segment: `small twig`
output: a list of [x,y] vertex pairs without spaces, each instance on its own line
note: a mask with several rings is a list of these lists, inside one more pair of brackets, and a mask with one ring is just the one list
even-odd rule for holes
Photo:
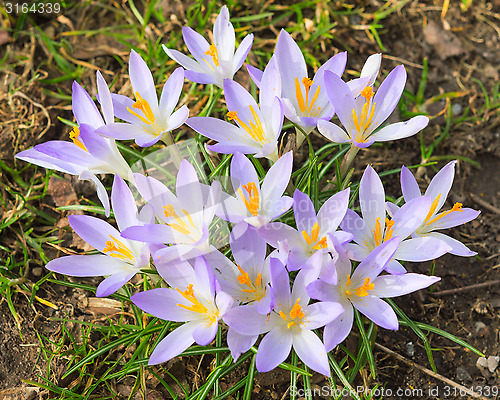
[[465,393],[470,396],[480,399],[484,400],[488,400],[487,398],[478,394],[466,387],[455,382],[420,365],[406,358],[384,346],[377,343],[375,343],[375,346],[385,352],[393,356],[397,359],[417,369],[434,378],[439,380],[460,390],[460,393]]
[[444,296],[458,293],[462,292],[476,289],[490,286],[498,284],[500,284],[500,280],[492,280],[494,281],[489,281],[477,284],[475,284],[463,287],[436,292],[432,293],[433,296]]
[[500,214],[500,209],[490,204],[482,199],[476,195],[471,193],[470,195],[471,199],[481,206],[497,214]]

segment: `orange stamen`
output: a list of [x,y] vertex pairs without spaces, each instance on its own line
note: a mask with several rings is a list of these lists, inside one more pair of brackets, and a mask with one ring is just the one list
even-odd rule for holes
[[132,107],[142,111],[145,117],[142,116],[133,110],[129,107],[127,107],[127,110],[146,124],[150,125],[155,122],[155,117],[150,106],[147,101],[142,98],[139,92],[135,92],[136,102],[132,106]]
[[217,68],[219,66],[219,62],[218,53],[216,46],[213,44],[211,44],[209,48],[205,53],[207,55],[211,56],[214,63]]
[[255,121],[249,120],[248,125],[240,119],[237,114],[237,111],[230,111],[226,114],[229,120],[234,120],[238,122],[241,126],[253,139],[261,144],[265,144],[265,135],[263,127],[259,117],[252,106],[250,104],[249,108],[253,117]]
[[237,192],[240,196],[244,202],[247,209],[252,216],[257,216],[260,208],[260,201],[259,192],[255,183],[256,182],[250,182],[246,185],[242,185],[248,194],[248,201],[243,191],[238,187]]
[[74,142],[73,143],[83,150],[88,151],[85,146],[78,138],[80,134],[80,131],[78,126],[75,126],[69,134],[70,139]]
[[124,260],[124,261],[133,262],[134,258],[132,251],[119,240],[114,237],[109,235],[112,240],[106,241],[105,246],[102,253],[111,253],[107,255]]

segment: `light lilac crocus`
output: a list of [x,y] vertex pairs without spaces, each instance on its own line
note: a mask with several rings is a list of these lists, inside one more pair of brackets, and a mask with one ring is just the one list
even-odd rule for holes
[[[301,50],[289,33],[282,29],[278,37],[273,57],[277,62],[282,88],[281,98],[285,115],[289,120],[302,127],[306,134],[316,127],[318,120],[323,119],[329,120],[333,117],[334,113],[327,96],[324,84],[324,75],[327,70],[339,76],[343,74],[347,59],[347,53],[343,52],[332,57],[319,68],[312,80],[308,76],[307,66]],[[255,83],[262,89],[264,84],[261,80],[262,72],[255,68],[249,66],[248,70]]]
[[182,322],[187,322],[177,328],[160,341],[151,355],[148,364],[153,365],[165,362],[178,355],[194,343],[204,346],[209,344],[215,337],[218,327],[218,322],[232,305],[233,299],[226,293],[217,290],[215,276],[202,256],[195,260],[194,268],[186,261],[173,265],[161,275],[171,288],[159,288],[138,293],[131,297],[132,302],[146,312],[167,321]]
[[243,224],[234,226],[230,236],[230,246],[234,262],[231,261],[219,251],[215,250],[204,257],[212,267],[222,290],[232,296],[238,304],[253,304],[260,314],[266,315],[271,311],[273,304],[272,292],[270,285],[269,259],[266,259],[267,244],[260,236],[256,230]]
[[428,287],[441,279],[441,278],[411,273],[400,275],[380,275],[398,247],[400,240],[397,236],[375,248],[352,272],[350,263],[337,263],[338,283],[334,285],[318,279],[307,286],[307,291],[311,298],[326,302],[339,302],[345,311],[337,318],[324,327],[324,341],[326,350],[330,351],[347,337],[352,328],[355,308],[378,326],[392,330],[398,330],[398,321],[397,316],[391,306],[381,299],[404,295]]
[[115,292],[125,284],[137,273],[143,268],[148,268],[150,260],[150,254],[148,246],[144,243],[123,238],[120,232],[133,225],[141,225],[143,220],[139,216],[135,200],[128,186],[119,176],[115,176],[111,197],[111,201],[117,225],[118,230],[108,223],[98,218],[84,215],[72,215],[68,217],[70,225],[77,234],[86,242],[103,254],[97,255],[73,255],[61,257],[50,261],[45,267],[51,271],[66,275],[80,277],[107,276],[97,287],[96,295],[100,297],[107,296]]
[[102,135],[121,140],[134,139],[139,146],[145,147],[153,145],[160,139],[171,145],[170,132],[183,124],[189,116],[189,110],[185,105],[174,111],[180,97],[184,80],[184,70],[180,68],[176,69],[167,80],[163,87],[162,93],[159,102],[157,95],[153,77],[146,63],[136,51],[132,50],[130,54],[129,67],[129,74],[132,87],[135,97],[135,101],[125,96],[117,94],[112,95],[115,116],[127,122],[124,123],[114,123],[101,127],[97,132]]
[[444,242],[432,237],[407,238],[422,224],[429,212],[431,205],[431,197],[423,196],[413,199],[407,203],[393,215],[392,219],[386,218],[385,193],[382,182],[372,166],[367,166],[360,182],[359,196],[362,218],[355,212],[348,209],[341,224],[341,229],[354,235],[354,243],[347,244],[350,259],[358,261],[365,259],[372,250],[393,237],[400,237],[401,241],[393,258],[386,266],[386,271],[395,274],[401,274],[407,271],[397,260],[418,262],[432,260],[448,252],[451,248]]
[[213,44],[209,44],[201,35],[189,27],[183,27],[182,32],[184,40],[188,49],[195,59],[193,59],[176,50],[169,49],[163,44],[163,48],[167,55],[186,69],[185,78],[194,82],[204,84],[214,84],[222,88],[224,79],[232,79],[234,75],[241,67],[249,52],[253,42],[253,34],[247,35],[240,44],[235,53],[235,34],[234,29],[229,19],[229,12],[227,6],[223,6],[215,22],[213,30]]
[[[323,260],[325,269],[332,265],[328,261],[335,257],[336,252],[329,241],[329,236],[333,235],[339,241],[343,243],[351,241],[353,236],[346,232],[336,231],[346,212],[349,200],[349,188],[334,195],[327,200],[316,215],[313,203],[307,195],[299,190],[295,190],[293,207],[297,229],[280,222],[272,222],[258,231],[266,241],[272,246],[287,254],[287,268],[291,271],[299,269],[314,254],[318,251],[324,252]],[[334,279],[334,268],[331,277]]]
[[262,88],[259,93],[259,106],[252,96],[245,88],[236,82],[228,79],[224,80],[224,92],[228,111],[227,116],[229,120],[233,121],[236,125],[222,120],[210,117],[193,117],[188,119],[186,124],[199,133],[218,142],[214,145],[207,146],[211,151],[227,154],[238,152],[245,154],[252,154],[256,157],[266,157],[274,161],[278,159],[277,148],[277,141],[280,134],[283,122],[283,112],[280,100],[281,87],[276,63],[273,58],[264,71]]
[[344,310],[338,302],[317,302],[309,305],[310,298],[306,290],[305,274],[301,271],[295,279],[292,290],[290,291],[289,275],[283,264],[277,258],[271,258],[270,262],[271,276],[271,285],[274,293],[275,305],[273,311],[267,316],[257,313],[253,306],[245,306],[234,308],[226,313],[224,320],[230,327],[240,334],[250,336],[268,332],[260,343],[256,358],[256,367],[259,372],[267,372],[278,366],[281,362],[285,361],[293,347],[299,358],[310,368],[326,376],[330,376],[330,370],[326,351],[323,343],[313,331],[327,324],[339,316]]
[[[431,181],[424,195],[429,196],[432,201],[430,209],[424,220],[420,226],[416,228],[413,234],[414,237],[432,237],[443,241],[451,247],[450,253],[459,256],[472,256],[478,253],[472,251],[459,241],[447,235],[434,231],[454,227],[470,221],[476,218],[481,212],[470,208],[463,208],[462,203],[455,203],[451,209],[445,211],[441,211],[445,203],[453,182],[455,170],[456,161],[452,161],[442,168]],[[407,203],[416,198],[421,198],[421,193],[418,184],[410,170],[403,166],[401,172],[401,184],[404,198]],[[395,205],[391,203],[387,203],[390,212],[396,212],[399,208]]]
[[109,216],[110,210],[109,198],[106,190],[96,174],[118,174],[124,179],[131,180],[132,171],[118,150],[114,140],[102,137],[96,133],[96,129],[105,125],[113,123],[113,105],[108,87],[101,74],[97,71],[97,86],[104,119],[90,96],[81,85],[74,81],[72,87],[72,110],[78,125],[74,127],[70,133],[71,142],[56,140],[47,142],[37,145],[30,149],[18,153],[15,157],[20,159],[43,167],[78,176],[82,180],[91,180],[96,187],[98,196],[105,209],[106,216]]
[[219,182],[215,181],[209,186],[200,183],[195,168],[186,160],[182,160],[177,176],[175,196],[164,184],[155,179],[138,174],[134,174],[134,180],[137,188],[144,199],[153,209],[157,218],[160,223],[129,227],[122,233],[124,237],[154,244],[168,244],[171,245],[155,252],[154,257],[155,264],[159,270],[165,267],[173,260],[180,258],[189,259],[210,252],[209,237],[209,226],[212,221],[221,196],[221,188]]
[[337,75],[327,71],[324,78],[327,95],[344,129],[329,121],[319,121],[318,126],[319,132],[334,143],[351,143],[353,147],[366,148],[376,141],[388,141],[412,136],[427,126],[429,119],[425,116],[416,116],[407,121],[391,124],[381,128],[382,124],[391,114],[396,107],[403,91],[407,77],[404,65],[399,65],[390,72],[375,94],[371,85],[367,85],[361,92],[360,96],[356,97],[351,91],[350,87]]
[[289,210],[293,203],[293,199],[287,196],[282,196],[289,182],[292,170],[293,158],[292,152],[288,152],[275,162],[266,175],[261,186],[255,168],[250,160],[241,153],[235,153],[231,162],[230,173],[231,181],[236,197],[229,196],[222,202],[216,212],[217,217],[233,223],[245,223],[257,228],[264,226]]

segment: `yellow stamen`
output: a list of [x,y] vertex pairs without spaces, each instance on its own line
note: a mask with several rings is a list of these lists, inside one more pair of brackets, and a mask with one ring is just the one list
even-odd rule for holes
[[347,297],[348,296],[352,295],[351,294],[351,292],[346,288],[348,287],[350,286],[352,282],[351,283],[351,279],[350,275],[347,275],[346,287],[345,293]]
[[393,234],[393,231],[394,221],[390,220],[387,218],[385,218],[385,233],[383,232],[381,227],[380,218],[376,218],[375,229],[371,231],[374,233],[374,237],[375,245],[377,246],[391,238]]
[[355,294],[360,297],[364,297],[368,295],[369,294],[368,291],[374,289],[374,284],[372,283],[370,283],[370,278],[366,277],[368,278],[365,278],[363,285],[355,290]]
[[429,225],[448,215],[453,212],[463,212],[462,205],[463,207],[462,203],[455,203],[453,207],[449,210],[441,213],[426,224]]
[[133,110],[129,107],[127,107],[127,110],[146,124],[150,125],[155,122],[155,117],[150,106],[147,101],[142,98],[139,92],[135,92],[136,102],[131,106],[143,112],[145,117],[142,116]]
[[255,121],[249,120],[249,125],[243,122],[238,116],[236,111],[230,111],[226,114],[229,120],[234,120],[238,122],[241,126],[253,139],[261,144],[265,144],[265,135],[263,127],[259,117],[252,106],[250,104],[249,108],[253,117]]
[[428,224],[427,223],[432,216],[436,210],[438,205],[441,194],[442,193],[438,193],[438,194],[434,200],[432,202],[430,210],[425,219],[424,224]]
[[252,216],[257,216],[259,211],[260,205],[260,201],[259,192],[255,183],[256,182],[250,182],[246,185],[242,185],[248,194],[248,201],[243,191],[238,187],[237,192],[240,196],[244,202],[247,209]]
[[214,63],[217,68],[219,66],[219,62],[218,53],[216,46],[213,44],[211,44],[209,48],[205,53],[207,55],[211,56]]
[[309,95],[310,87],[313,85],[314,81],[306,77],[302,78],[302,83],[305,89],[305,100],[304,98],[300,84],[299,79],[295,76],[295,89],[297,101],[300,111],[306,116],[317,116],[322,108],[317,107],[315,108],[313,107],[315,102],[319,96],[320,90],[320,86],[318,86],[310,102],[309,99]]
[[377,218],[376,221],[375,225],[375,229],[371,231],[374,233],[374,238],[376,246],[380,245],[382,242],[382,234],[381,227],[380,218]]
[[[189,284],[185,291],[182,291],[176,287],[175,290],[182,295],[185,299],[189,301],[192,305],[188,305],[178,304],[176,305],[189,311],[195,312],[201,314],[208,314],[208,309],[202,304],[199,301],[196,297],[193,290],[193,285]],[[210,322],[214,322],[218,316],[218,312],[207,317],[212,321]]]
[[134,256],[131,250],[122,243],[121,241],[110,235],[109,235],[112,240],[106,241],[105,246],[102,253],[111,253],[107,255],[127,261],[132,263],[134,260]]
[[[173,205],[170,204],[163,207],[164,209],[164,216],[167,218],[173,217],[177,223],[167,223],[168,226],[182,234],[191,234],[193,229],[190,229],[186,222],[179,217],[174,208]],[[196,228],[193,220],[189,213],[184,209],[180,210],[183,212],[192,228]]]
[[247,273],[238,265],[237,264],[238,271],[239,269],[240,274],[237,278],[240,284],[245,285],[243,284],[248,284],[249,281],[251,283],[248,273]]
[[299,81],[297,77],[295,77],[295,86],[296,96],[299,107],[300,110],[304,113],[306,112],[306,108],[303,97],[302,92]]
[[316,222],[313,226],[311,232],[311,236],[304,230],[301,232],[303,237],[306,242],[311,248],[315,250],[319,250],[321,248],[326,248],[327,246],[327,241],[326,236],[318,240],[320,227],[318,223]]
[[239,265],[237,265],[238,271],[239,269],[240,274],[237,278],[239,283],[248,287],[248,289],[240,289],[246,293],[255,293],[255,300],[258,301],[264,296],[265,290],[261,286],[262,281],[262,277],[261,273],[258,273],[254,284],[249,276],[249,274],[242,269]]
[[386,230],[384,240],[385,241],[389,240],[392,236],[393,232],[393,229],[394,221],[387,218],[385,219],[386,225]]
[[75,126],[69,134],[70,139],[74,142],[73,143],[83,150],[88,151],[85,146],[78,138],[80,134],[80,131],[78,126]]
[[360,116],[357,115],[356,108],[354,108],[352,112],[353,120],[356,130],[355,137],[358,142],[365,142],[369,137],[364,137],[364,134],[369,128],[373,119],[375,110],[375,103],[370,103],[373,96],[373,89],[369,86],[361,91],[361,96],[365,98],[365,103],[362,107]]
[[293,326],[297,324],[298,322],[300,323],[302,321],[296,321],[296,318],[297,319],[301,320],[305,315],[301,308],[300,303],[299,305],[300,298],[298,298],[290,311],[289,317],[288,315],[287,315],[282,311],[279,312],[280,317],[284,319],[284,320],[288,322],[287,327],[289,329]]

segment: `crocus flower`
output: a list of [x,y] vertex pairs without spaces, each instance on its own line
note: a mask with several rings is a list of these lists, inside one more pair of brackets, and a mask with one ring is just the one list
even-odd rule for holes
[[77,82],[73,82],[72,89],[72,109],[78,124],[70,133],[71,142],[56,140],[43,143],[17,154],[16,158],[47,168],[77,176],[83,180],[91,180],[96,187],[98,196],[105,209],[106,216],[109,216],[110,208],[108,194],[96,174],[119,174],[123,179],[131,180],[132,171],[118,150],[114,140],[102,137],[96,133],[96,129],[107,124],[113,123],[113,106],[108,88],[101,74],[97,71],[97,82],[104,120],[91,97]]
[[156,179],[138,174],[134,174],[134,180],[137,188],[144,199],[153,209],[160,223],[129,227],[121,234],[125,237],[155,244],[168,244],[171,245],[155,252],[154,257],[156,267],[160,270],[170,262],[181,257],[188,259],[210,252],[209,239],[209,226],[213,218],[221,196],[221,188],[219,182],[215,181],[209,186],[200,183],[195,168],[186,160],[182,160],[178,173],[176,183],[176,196],[168,188]]
[[[318,69],[312,80],[308,77],[307,66],[301,50],[289,33],[282,29],[278,37],[274,54],[277,62],[282,88],[281,98],[284,109],[285,116],[290,120],[304,129],[307,134],[316,126],[319,119],[332,119],[334,111],[329,103],[324,84],[324,75],[326,70],[339,76],[343,74],[347,59],[347,53],[343,52],[332,57]],[[248,66],[250,75],[259,88],[264,89],[264,84],[261,80],[261,72],[256,68]]]
[[178,322],[187,322],[176,329],[159,342],[150,357],[148,364],[153,365],[165,362],[180,354],[195,342],[200,345],[208,345],[215,337],[218,327],[218,322],[232,305],[232,298],[228,294],[216,290],[216,280],[210,268],[201,256],[195,260],[194,268],[187,262],[182,262],[165,271],[162,275],[171,288],[160,288],[138,293],[131,297],[132,302],[146,312],[164,320]]
[[251,161],[241,153],[235,153],[231,162],[230,173],[232,185],[235,190],[236,197],[231,196],[222,202],[215,214],[225,220],[234,223],[246,223],[258,228],[264,226],[271,221],[279,217],[291,208],[294,200],[287,196],[282,196],[289,182],[292,170],[293,157],[292,152],[288,152],[279,159],[268,171],[261,187],[257,173]]
[[213,268],[215,275],[223,291],[232,296],[238,304],[253,304],[260,314],[266,315],[271,311],[273,303],[270,282],[269,259],[266,259],[266,242],[260,236],[257,231],[244,224],[234,226],[230,236],[231,253],[234,259],[234,263],[216,249],[204,257]]
[[132,225],[139,225],[143,223],[138,213],[134,197],[127,185],[119,176],[115,176],[112,190],[111,201],[116,221],[118,226],[118,230],[106,222],[96,217],[81,215],[72,215],[68,217],[69,222],[74,231],[85,241],[103,254],[99,255],[73,255],[61,257],[50,261],[45,267],[51,271],[66,275],[81,277],[108,276],[99,285],[96,292],[97,297],[109,296],[125,284],[141,269],[148,267],[150,259],[149,249],[146,244],[136,241],[126,239],[121,236],[120,232]]
[[[415,229],[413,237],[432,237],[443,241],[451,247],[450,253],[459,256],[472,256],[478,253],[472,251],[459,241],[442,233],[433,231],[454,227],[470,221],[476,218],[481,212],[470,208],[462,208],[462,203],[455,203],[451,209],[440,212],[445,203],[453,181],[456,161],[452,161],[440,170],[431,181],[424,195],[429,196],[432,202],[429,212],[420,226]],[[406,202],[412,201],[413,199],[421,197],[421,193],[418,184],[409,169],[403,166],[401,172],[401,184],[404,198]],[[391,203],[386,203],[391,212],[397,212],[398,207]]]
[[184,27],[182,30],[184,40],[188,49],[196,60],[194,60],[176,50],[169,49],[163,44],[163,48],[167,55],[186,69],[185,78],[194,82],[204,84],[214,84],[222,88],[224,79],[232,79],[234,75],[241,67],[252,45],[253,39],[253,34],[247,35],[240,44],[235,53],[235,34],[234,29],[229,19],[229,12],[227,6],[223,6],[215,22],[213,30],[213,44],[209,44],[199,33],[188,27]]
[[184,70],[180,67],[172,73],[164,85],[159,103],[152,75],[147,65],[138,53],[132,50],[130,54],[129,67],[129,74],[132,87],[135,97],[135,101],[125,96],[117,94],[112,95],[115,116],[127,122],[125,123],[114,123],[101,127],[97,132],[102,135],[121,140],[134,139],[139,146],[146,147],[152,145],[161,139],[167,143],[171,143],[166,134],[182,125],[189,116],[189,110],[185,105],[173,112],[179,100],[183,85],[184,77]]
[[260,343],[256,358],[256,367],[259,372],[266,372],[272,370],[287,358],[292,347],[303,362],[312,369],[326,376],[331,376],[325,346],[313,330],[321,327],[338,317],[344,310],[338,302],[320,302],[309,304],[310,297],[307,293],[304,278],[302,271],[297,275],[291,293],[288,273],[282,263],[277,258],[271,258],[270,262],[271,276],[271,284],[274,294],[275,306],[272,312],[267,316],[257,313],[253,306],[245,306],[234,308],[226,313],[224,320],[230,327],[242,335],[256,335],[268,332]]
[[228,119],[234,121],[236,125],[212,117],[192,117],[187,120],[186,124],[199,133],[220,143],[208,146],[210,150],[221,153],[230,154],[237,152],[245,154],[253,154],[257,157],[267,157],[274,161],[277,159],[277,139],[281,132],[283,120],[283,112],[279,98],[281,91],[279,76],[275,60],[271,59],[264,72],[262,88],[259,93],[259,106],[251,95],[240,84],[228,79],[224,80],[224,90],[228,111],[227,115]]
[[352,210],[347,210],[345,217],[341,224],[343,230],[352,234],[355,242],[347,245],[350,258],[357,261],[362,261],[376,247],[394,237],[398,236],[402,241],[396,251],[393,258],[386,266],[386,271],[395,274],[406,273],[405,268],[396,260],[401,260],[418,262],[430,260],[439,257],[449,251],[450,247],[443,241],[430,237],[422,237],[406,239],[422,224],[429,212],[431,205],[431,199],[428,195],[412,199],[393,215],[392,220],[386,217],[385,194],[382,182],[372,167],[368,165],[361,179],[359,194],[362,218]]
[[336,253],[333,246],[329,245],[329,235],[336,236],[341,243],[352,241],[352,235],[336,231],[346,212],[349,200],[349,188],[334,195],[323,204],[317,215],[312,202],[307,195],[298,190],[295,191],[293,207],[297,230],[284,223],[278,222],[270,223],[258,231],[268,243],[282,252],[288,253],[287,262],[287,268],[291,271],[299,269],[314,254],[318,251],[324,252],[325,268],[329,265],[327,261],[333,257],[328,252]]
[[307,286],[307,291],[311,298],[326,302],[339,302],[345,311],[337,318],[324,327],[324,341],[326,350],[330,351],[347,337],[352,328],[355,308],[378,326],[392,330],[398,330],[398,319],[393,309],[380,298],[387,298],[404,295],[429,286],[440,280],[441,278],[411,273],[400,275],[380,275],[388,261],[393,257],[400,241],[399,237],[394,237],[376,248],[352,272],[350,263],[337,263],[338,283],[334,285],[318,279]]
[[425,116],[416,116],[407,121],[392,124],[377,130],[390,115],[397,105],[404,88],[406,80],[406,73],[404,66],[400,65],[393,69],[374,94],[371,84],[361,91],[361,96],[355,98],[348,85],[338,76],[330,72],[325,72],[325,86],[328,97],[344,129],[328,121],[319,121],[318,126],[319,132],[334,143],[350,143],[357,148],[366,148],[376,141],[388,141],[412,136],[428,125],[429,118]]

